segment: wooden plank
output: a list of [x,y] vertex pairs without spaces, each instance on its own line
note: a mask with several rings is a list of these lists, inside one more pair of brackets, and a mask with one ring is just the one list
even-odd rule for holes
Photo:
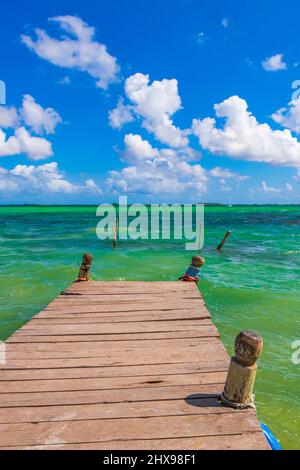
[[83,317],[79,315],[74,315],[71,317],[60,317],[60,316],[49,318],[40,317],[32,319],[30,323],[32,325],[48,325],[55,324],[53,325],[66,324],[76,324],[93,323],[91,324],[100,323],[133,323],[139,322],[146,323],[147,321],[156,322],[164,321],[185,320],[196,320],[198,324],[199,317],[192,315],[188,315],[185,317],[181,314],[176,314],[175,318],[170,315],[153,315],[148,321],[142,316],[134,316],[134,315],[118,317],[119,316],[108,316],[104,317],[100,316],[89,316]]
[[[101,281],[101,294],[106,293],[146,293],[144,292],[150,293],[179,292],[194,292],[194,286],[188,283],[171,283],[163,281],[161,284],[157,285],[153,282],[147,282],[142,285],[136,282],[132,281],[127,282],[125,281],[121,281],[117,284],[114,280],[107,285]],[[87,285],[80,285],[75,283],[63,290],[64,293],[69,292],[78,292],[82,293],[87,292],[99,293],[99,281],[96,281],[96,285],[89,282]],[[199,291],[199,292],[201,296],[201,292]]]
[[2,367],[3,369],[50,368],[75,367],[85,367],[109,365],[123,365],[146,364],[164,363],[191,362],[198,362],[200,357],[204,361],[214,361],[213,354],[217,354],[219,360],[224,359],[227,357],[222,345],[216,340],[213,342],[212,340],[195,347],[190,347],[189,350],[177,348],[175,351],[171,351],[169,347],[163,348],[157,348],[150,354],[148,350],[137,350],[133,349],[123,350],[121,355],[119,350],[108,350],[106,351],[100,350],[96,353],[89,350],[80,350],[71,358],[66,355],[63,358],[61,353],[53,351],[50,355],[57,355],[57,358],[50,358],[47,354],[40,358],[34,358],[27,360],[26,358],[14,359],[10,357],[14,354],[7,353],[7,363]]
[[232,413],[232,409],[222,406],[219,399],[215,397],[207,398],[190,399],[188,404],[183,400],[164,400],[136,402],[131,402],[129,406],[124,406],[124,403],[90,404],[34,407],[30,407],[0,408],[0,423],[4,424],[13,423],[21,423],[59,421],[87,420],[91,419],[124,418],[160,416],[169,416],[198,414],[221,414]]
[[131,288],[131,287],[135,289],[139,287],[143,288],[143,291],[149,289],[157,288],[160,290],[167,290],[174,289],[177,291],[189,289],[194,290],[196,285],[188,283],[183,283],[176,281],[126,281],[95,281],[91,280],[87,283],[72,283],[67,289],[81,289],[79,290],[89,289],[95,287],[98,291],[101,287],[101,291],[106,288],[110,288],[125,289],[126,291]]
[[[120,350],[130,348],[142,349],[149,348],[153,348],[153,340],[146,340],[134,340],[122,341],[121,346],[119,341],[82,341],[80,345],[80,349],[85,349],[97,351],[108,349],[116,349]],[[204,331],[202,328],[201,338],[180,339],[176,338],[170,339],[159,339],[156,343],[157,347],[182,347],[186,348],[199,346],[200,342],[210,342],[211,337],[218,337],[217,333],[209,326]],[[42,353],[52,351],[53,353],[53,344],[50,342],[38,343],[7,343],[6,349],[6,353],[22,353],[24,358],[33,353]],[[55,347],[55,352],[66,352],[70,353],[74,352],[78,352],[78,344],[73,342],[56,342]]]
[[203,361],[194,363],[157,364],[116,366],[96,367],[79,368],[27,369],[22,370],[18,369],[7,370],[1,369],[0,381],[15,381],[40,380],[59,379],[105,377],[130,377],[158,375],[187,374],[191,374],[201,372],[205,373],[218,371],[225,372],[228,370],[228,360],[221,362],[222,361],[206,362]]
[[139,322],[143,322],[148,320],[155,321],[162,321],[160,320],[168,321],[188,319],[200,320],[202,318],[210,318],[208,317],[204,317],[204,312],[186,312],[184,313],[179,310],[172,311],[160,312],[155,311],[147,315],[132,312],[121,313],[105,312],[88,313],[84,314],[80,313],[76,313],[68,314],[60,312],[43,312],[35,316],[30,322],[42,321],[44,323],[49,320],[49,324],[54,323],[60,323],[72,320],[76,322],[89,322],[93,321],[112,322],[126,322],[130,321]]
[[168,387],[149,387],[149,383],[145,388],[127,389],[94,390],[90,391],[72,391],[71,393],[67,391],[55,392],[15,393],[0,394],[0,408],[11,407],[28,407],[58,405],[84,404],[101,403],[124,403],[140,401],[152,401],[169,399],[185,399],[192,394],[196,398],[204,394],[206,398],[213,397],[219,397],[223,389],[223,384],[211,384]]
[[[38,446],[20,446],[16,447],[10,446],[9,450],[102,450],[156,450],[194,450],[271,450],[261,432],[248,432],[244,434],[220,435],[205,436],[188,438],[149,439],[123,440],[108,440],[104,443],[98,442],[87,443],[65,444],[61,443],[57,444],[45,444]],[[8,447],[0,447],[0,450],[8,449]]]
[[18,334],[44,335],[55,334],[55,335],[70,334],[98,334],[130,332],[144,332],[167,331],[196,331],[199,326],[198,320],[175,320],[171,322],[163,322],[165,321],[157,322],[150,321],[140,322],[130,322],[124,323],[122,322],[110,324],[105,323],[100,325],[95,323],[76,325],[78,324],[70,325],[47,325],[47,329],[42,325],[36,323],[30,322],[22,327],[18,332]]
[[[183,311],[180,309],[166,309],[162,308],[154,310],[134,310],[134,308],[126,308],[125,310],[113,311],[109,311],[97,310],[97,308],[93,306],[92,311],[86,311],[81,308],[83,307],[77,307],[72,310],[68,308],[50,309],[47,308],[37,314],[34,318],[44,318],[48,317],[48,318],[60,316],[70,316],[72,315],[77,317],[82,316],[82,317],[91,316],[99,316],[103,317],[116,316],[120,317],[127,316],[141,316],[144,318],[151,317],[155,315],[182,315]],[[198,318],[210,318],[210,315],[206,308],[199,306],[196,308],[190,308],[188,307],[184,309],[184,314],[186,311],[187,315],[193,315]]]
[[162,302],[156,300],[151,302],[139,301],[120,302],[110,303],[110,301],[98,303],[97,301],[93,302],[80,302],[74,298],[71,301],[63,303],[64,302],[55,303],[53,302],[46,307],[45,310],[62,310],[71,313],[76,309],[76,312],[80,313],[97,311],[98,312],[113,312],[124,311],[122,312],[153,310],[170,310],[179,309],[204,308],[199,302],[201,301],[197,299],[178,299],[177,301],[170,298]]
[[125,304],[130,302],[149,303],[153,302],[162,304],[171,301],[182,305],[187,303],[191,300],[196,300],[199,302],[201,298],[197,290],[192,293],[180,293],[154,294],[114,294],[108,295],[96,294],[60,295],[50,304],[51,306],[58,305],[62,305],[74,304],[79,305],[88,303],[107,304],[111,304],[118,303]]
[[195,290],[191,292],[164,292],[160,294],[149,294],[145,292],[138,294],[132,293],[120,294],[111,294],[109,295],[100,293],[94,294],[79,293],[70,295],[59,295],[50,305],[70,303],[96,302],[101,304],[103,303],[107,303],[111,304],[116,302],[120,303],[135,302],[162,302],[170,300],[174,300],[178,301],[183,300],[189,300],[191,299],[200,301],[201,297],[198,290]]
[[154,417],[144,418],[105,419],[105,423],[98,420],[88,420],[41,423],[34,424],[28,423],[0,424],[0,446],[36,445],[51,444],[90,442],[105,442],[113,436],[115,440],[130,439],[139,439],[142,435],[144,439],[163,439],[214,435],[219,434],[223,435],[247,432],[256,432],[260,431],[259,423],[252,419],[252,415],[241,413],[237,421],[235,412],[225,414],[201,415]]
[[134,388],[149,386],[150,388],[155,387],[182,385],[213,384],[218,383],[223,384],[226,378],[226,373],[222,372],[214,372],[205,374],[205,373],[191,374],[178,374],[165,376],[161,375],[130,377],[89,378],[85,379],[63,379],[23,381],[0,381],[0,393],[21,393],[51,391],[63,391],[96,390]]
[[[64,352],[69,353],[71,358],[73,353],[78,353],[79,348],[76,342],[71,343],[57,342],[56,345],[55,351],[53,351],[53,343],[8,343],[6,349],[6,353],[8,353],[10,358],[17,358],[10,353],[15,354],[22,353],[24,358],[24,356],[28,357],[33,353]],[[119,351],[135,348],[136,349],[144,349],[153,348],[152,340],[146,340],[142,341],[138,340],[133,340],[129,341],[123,341],[119,347],[119,341],[81,341],[80,345],[80,349],[83,349],[96,352],[107,350],[117,349]],[[158,340],[156,344],[159,348],[174,347],[187,348],[200,346],[199,338],[193,339],[175,339],[164,339]],[[208,335],[201,338],[201,344],[206,343],[210,343],[210,339],[213,335]],[[218,338],[215,334],[214,339]]]
[[202,296],[199,291],[197,292],[193,289],[184,289],[179,290],[175,288],[163,290],[159,289],[146,289],[143,287],[139,288],[126,289],[116,288],[103,288],[99,293],[99,288],[79,289],[67,289],[63,291],[59,294],[59,297],[63,296],[67,296],[70,298],[78,296],[86,296],[87,298],[90,296],[98,296],[102,297],[117,296],[133,296],[137,297],[146,295],[152,297],[152,300],[154,300],[158,297],[163,296],[171,296],[175,295],[177,297],[183,296],[192,297],[198,297],[202,300]]
[[157,332],[135,333],[112,334],[98,335],[93,334],[89,335],[62,335],[58,336],[54,335],[41,335],[43,336],[35,335],[34,336],[28,335],[20,335],[16,333],[9,337],[5,344],[16,343],[41,343],[52,342],[57,343],[66,342],[70,343],[79,342],[100,342],[113,341],[122,343],[123,341],[134,340],[142,341],[145,340],[150,340],[157,341],[163,339],[168,339],[200,338],[202,337],[203,324],[206,326],[212,325],[210,321],[201,321],[201,324],[196,331],[179,331]]
[[43,322],[32,321],[21,328],[18,332],[18,335],[29,331],[44,332],[52,334],[60,334],[64,332],[71,334],[89,334],[96,333],[100,334],[113,333],[118,333],[130,331],[139,332],[167,331],[179,329],[185,331],[202,327],[202,326],[198,319],[168,320],[154,321],[152,320],[140,322],[126,321],[121,320],[113,322],[103,322],[92,319],[87,323],[85,322],[81,323],[74,321],[69,323]]

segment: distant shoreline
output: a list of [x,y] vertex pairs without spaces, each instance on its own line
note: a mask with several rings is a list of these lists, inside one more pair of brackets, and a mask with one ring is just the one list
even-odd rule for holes
[[[204,206],[215,207],[282,207],[280,206],[289,207],[295,207],[300,206],[300,202],[298,203],[286,203],[278,204],[280,203],[264,204],[259,204],[255,203],[249,204],[237,204],[208,203],[202,203],[189,203],[194,205],[197,204],[204,204]],[[3,207],[98,207],[99,204],[0,204],[0,208]],[[152,204],[166,204],[171,205],[175,203],[140,203],[146,206],[150,206]],[[113,205],[118,206],[118,203],[110,203]],[[182,205],[188,203],[176,203]]]

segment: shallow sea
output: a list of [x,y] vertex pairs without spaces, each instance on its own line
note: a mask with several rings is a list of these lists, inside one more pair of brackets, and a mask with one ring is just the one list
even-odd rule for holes
[[[242,329],[255,329],[263,335],[264,349],[260,360],[255,392],[259,418],[270,427],[285,449],[300,449],[300,366],[292,362],[292,343],[300,338],[300,206],[210,206],[205,208],[205,243],[201,253],[206,259],[203,275],[199,287],[230,354],[235,336]],[[98,220],[95,207],[4,207],[0,208],[0,340],[6,338],[39,311],[76,277],[82,254],[89,251],[94,255],[92,278],[102,280],[174,280],[185,270],[192,253],[185,250],[183,241],[174,240],[153,240],[119,241],[117,250],[113,251],[111,240],[101,241],[96,237],[95,230]],[[231,230],[231,236],[220,253],[214,249],[227,230]]]

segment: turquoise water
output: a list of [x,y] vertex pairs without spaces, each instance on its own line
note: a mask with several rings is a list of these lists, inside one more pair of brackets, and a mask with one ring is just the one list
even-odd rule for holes
[[[205,244],[201,253],[206,259],[202,281],[198,284],[229,353],[232,353],[232,347],[235,336],[242,329],[251,328],[260,332],[264,339],[264,350],[260,361],[255,393],[259,418],[269,426],[286,449],[300,449],[300,418],[299,405],[300,391],[299,378],[300,366],[292,363],[292,342],[300,339],[300,206],[265,206],[225,207],[205,208]],[[112,250],[112,241],[99,241],[95,234],[97,220],[94,207],[0,207],[0,257],[1,261],[0,284],[0,339],[4,339],[39,311],[76,277],[82,254],[88,251],[94,254],[92,278],[103,280],[173,280],[183,273],[192,253],[185,251],[183,241],[153,241],[149,240],[119,241],[117,251]],[[215,247],[228,229],[232,234],[221,253],[216,252]]]

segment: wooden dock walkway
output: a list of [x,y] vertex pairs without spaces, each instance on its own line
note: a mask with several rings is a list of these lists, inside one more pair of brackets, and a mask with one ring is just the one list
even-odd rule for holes
[[220,405],[219,396],[223,390],[229,363],[229,358],[197,288],[193,283],[174,282],[104,282],[90,281],[72,285],[6,341],[7,363],[0,368],[0,449],[175,449],[186,450],[209,449],[269,449],[253,408],[239,411]]

